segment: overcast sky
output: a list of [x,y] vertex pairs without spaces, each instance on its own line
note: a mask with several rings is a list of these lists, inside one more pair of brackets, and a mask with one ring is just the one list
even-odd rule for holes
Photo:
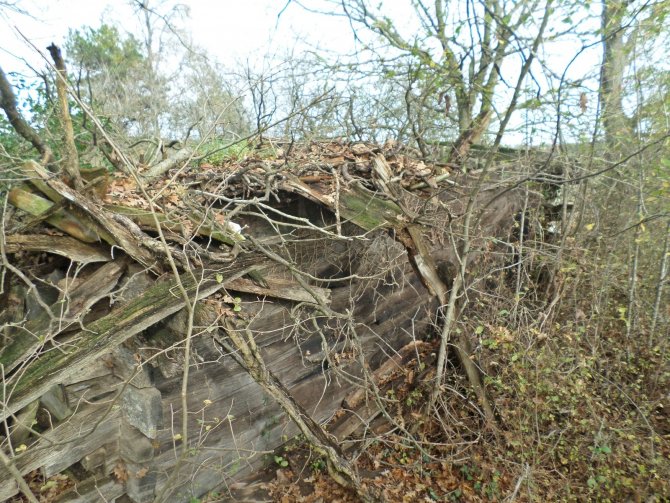
[[[182,0],[189,8],[189,16],[176,24],[190,34],[195,43],[228,68],[234,68],[237,62],[259,68],[264,58],[276,56],[280,59],[289,50],[301,51],[311,47],[336,53],[351,53],[358,48],[349,24],[345,18],[309,13],[293,2],[285,9],[288,0]],[[118,26],[127,32],[141,33],[140,20],[127,0],[18,0],[17,5],[31,16],[0,11],[0,65],[7,72],[17,71],[28,75],[32,73],[23,61],[40,70],[46,64],[32,47],[22,39],[21,33],[42,51],[52,42],[62,46],[69,29],[85,26],[99,27],[102,22]],[[549,53],[555,73],[559,75],[583,43],[578,40],[570,42],[564,40],[559,46],[542,48],[546,57]],[[572,67],[573,78],[579,78],[579,74],[597,75],[601,49],[597,46],[581,55]],[[393,18],[400,29],[409,17],[400,10],[409,7],[410,1],[387,0],[384,4],[385,14]],[[520,62],[512,60],[502,72],[513,77]],[[586,84],[594,93],[597,88],[597,79]],[[159,1],[153,0],[149,5],[160,9]],[[536,69],[539,79],[543,80],[541,71]],[[542,87],[552,87],[545,80]],[[316,5],[316,0],[312,0],[309,5]]]
[[[285,0],[189,0],[184,2],[190,8],[190,16],[182,22],[184,27],[191,34],[194,42],[225,65],[233,65],[237,61],[251,60],[257,62],[265,56],[296,47],[301,48],[316,44],[322,49],[345,52],[351,51],[355,46],[354,39],[345,20],[308,13],[296,5],[291,5],[278,16],[286,4]],[[39,48],[43,50],[52,42],[62,46],[69,29],[84,26],[98,27],[102,22],[115,24],[128,31],[135,33],[138,21],[131,7],[123,0],[57,0],[53,1],[21,0],[17,5],[34,17],[10,13],[4,15],[0,22],[0,63],[6,71],[24,70],[20,60],[25,59],[32,65],[41,66],[39,55],[17,34],[17,29]]]

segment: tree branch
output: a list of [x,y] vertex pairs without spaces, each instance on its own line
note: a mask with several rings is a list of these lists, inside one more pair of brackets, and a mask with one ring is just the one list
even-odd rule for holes
[[53,154],[48,146],[24,119],[16,107],[16,99],[11,86],[2,68],[0,66],[0,104],[14,130],[23,138],[31,143],[42,156],[41,163],[45,165],[53,160]]
[[56,85],[62,126],[63,128],[63,140],[65,152],[65,156],[63,169],[69,180],[77,191],[83,190],[83,183],[80,175],[78,155],[74,139],[74,134],[72,122],[69,110],[67,94],[67,76],[65,64],[59,47],[52,43],[48,48],[56,68]]

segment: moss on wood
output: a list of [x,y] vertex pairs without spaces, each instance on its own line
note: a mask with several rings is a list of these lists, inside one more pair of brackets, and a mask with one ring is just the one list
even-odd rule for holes
[[[4,420],[9,414],[13,413],[48,391],[50,387],[66,380],[69,375],[98,358],[124,341],[184,307],[185,302],[180,292],[176,278],[155,284],[134,300],[113,310],[107,315],[89,324],[85,329],[70,337],[68,344],[60,344],[58,348],[45,352],[33,360],[16,375],[11,377],[8,384],[13,390],[11,400],[0,416],[0,420]],[[199,299],[210,295],[223,287],[224,281],[243,276],[251,269],[259,267],[263,261],[258,255],[248,255],[223,269],[214,271],[190,271],[181,275],[179,279],[191,299]]]

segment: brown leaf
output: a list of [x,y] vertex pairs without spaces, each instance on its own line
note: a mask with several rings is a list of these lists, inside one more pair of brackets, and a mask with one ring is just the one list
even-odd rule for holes
[[587,100],[587,96],[585,92],[580,93],[580,99],[579,103],[580,107],[582,113],[586,112],[587,108],[588,101]]
[[115,477],[119,482],[124,483],[128,480],[128,472],[125,465],[122,461],[118,461],[116,465],[113,470],[113,473]]
[[148,473],[148,469],[145,467],[143,467],[135,473],[135,477],[138,479],[144,478],[147,474]]

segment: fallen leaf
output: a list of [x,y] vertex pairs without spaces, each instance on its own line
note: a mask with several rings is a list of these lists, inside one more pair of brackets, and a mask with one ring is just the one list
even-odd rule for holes
[[123,483],[128,480],[128,472],[125,465],[122,461],[118,461],[113,470],[113,474],[118,481]]

